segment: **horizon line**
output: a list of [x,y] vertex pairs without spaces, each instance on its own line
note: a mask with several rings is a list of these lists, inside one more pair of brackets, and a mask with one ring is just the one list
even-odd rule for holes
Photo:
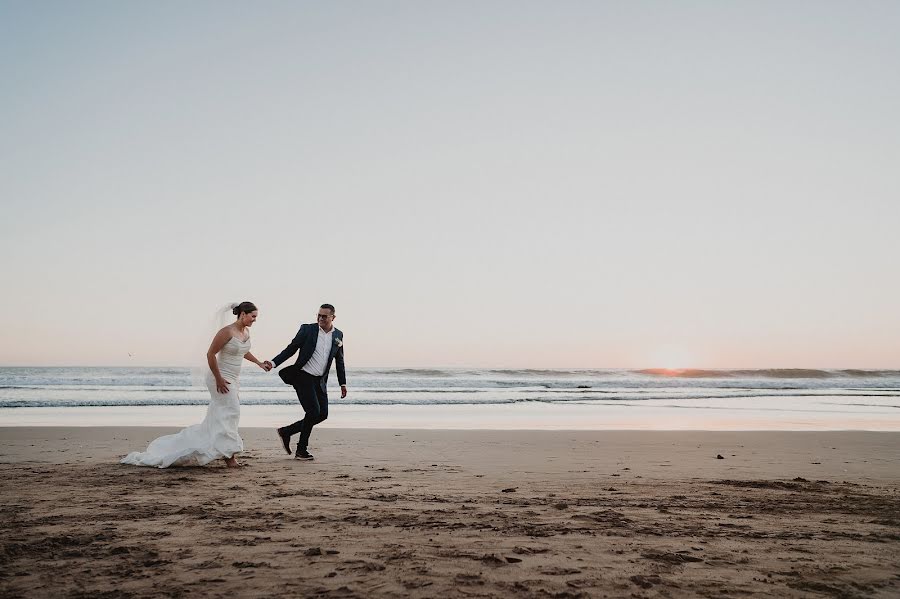
[[[740,366],[718,367],[679,367],[645,366],[641,367],[629,366],[564,367],[488,366],[392,366],[383,365],[376,366],[368,365],[364,366],[353,366],[354,369],[388,369],[419,370],[522,370],[575,371],[608,370],[661,371],[679,372],[698,371],[763,370],[797,371],[810,370],[824,371],[828,370],[849,371],[857,370],[864,371],[900,371],[900,365],[889,367],[840,367],[834,366],[826,367],[816,366],[762,367]],[[0,364],[0,368],[180,368],[189,369],[201,367],[201,365],[157,365],[117,364],[95,365],[73,364],[30,365],[20,364]]]

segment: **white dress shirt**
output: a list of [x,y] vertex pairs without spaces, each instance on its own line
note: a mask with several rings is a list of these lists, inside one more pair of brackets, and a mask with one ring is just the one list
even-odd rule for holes
[[327,334],[319,325],[318,330],[318,335],[315,350],[308,362],[302,368],[303,371],[315,376],[320,376],[324,375],[327,364],[327,360],[330,353],[333,339],[334,327]]

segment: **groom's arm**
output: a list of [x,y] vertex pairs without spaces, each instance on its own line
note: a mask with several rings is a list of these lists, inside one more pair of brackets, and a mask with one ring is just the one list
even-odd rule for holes
[[[342,344],[336,352],[335,358],[338,380],[340,386],[345,387],[347,382],[346,379],[344,356],[344,349]],[[344,393],[342,397],[346,394]]]
[[306,325],[301,325],[300,329],[293,339],[284,350],[271,360],[275,367],[277,367],[286,360],[296,353],[302,345]]

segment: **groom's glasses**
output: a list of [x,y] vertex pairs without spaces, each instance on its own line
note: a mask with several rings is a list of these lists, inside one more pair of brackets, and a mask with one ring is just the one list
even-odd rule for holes
[[333,315],[327,314],[318,314],[317,317],[317,319],[326,319],[332,316]]

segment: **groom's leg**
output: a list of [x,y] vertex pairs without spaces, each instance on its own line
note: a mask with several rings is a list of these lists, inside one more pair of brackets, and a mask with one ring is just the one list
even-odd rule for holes
[[298,391],[298,395],[305,413],[304,419],[298,423],[300,435],[297,446],[297,452],[307,449],[309,437],[313,426],[321,421],[321,416],[320,401],[318,395],[320,391],[320,377],[317,377],[303,373]]
[[[283,433],[291,436],[298,433],[303,433],[304,425],[307,421],[311,422],[318,418],[319,408],[315,390],[317,378],[302,372],[297,383],[293,386],[297,394],[298,399],[305,414],[304,419],[297,421],[292,424],[281,429]],[[306,448],[305,444],[298,447]],[[306,436],[308,439],[308,432]]]
[[298,445],[298,451],[307,448],[312,429],[317,424],[327,419],[328,413],[328,405],[327,390],[321,385],[320,380],[316,380],[314,390],[317,408],[314,416],[309,410],[307,412],[303,422],[303,427]]
[[317,384],[315,389],[316,393],[319,411],[318,419],[312,425],[319,424],[328,418],[328,404],[327,389],[320,384]]
[[320,412],[319,421],[317,424],[327,419],[328,417],[328,405],[327,388],[322,387],[317,395],[319,402],[319,414]]

